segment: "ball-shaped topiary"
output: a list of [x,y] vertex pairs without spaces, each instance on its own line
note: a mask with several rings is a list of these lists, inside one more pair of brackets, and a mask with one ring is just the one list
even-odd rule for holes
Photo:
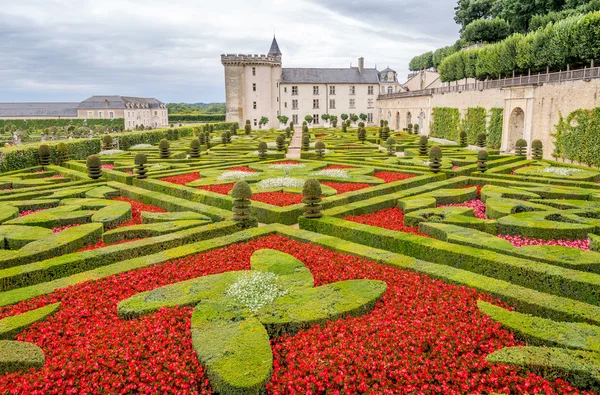
[[485,148],[487,143],[487,135],[484,133],[479,133],[476,137],[476,145],[481,148]]
[[418,135],[420,130],[420,126],[417,124],[416,123],[413,127],[413,133],[416,135]]
[[427,136],[421,136],[419,140],[419,155],[424,156],[426,156],[428,153],[428,144],[429,140]]
[[191,158],[199,158],[201,153],[201,144],[199,140],[197,139],[193,139],[190,144],[190,149],[189,154]]
[[234,199],[232,207],[233,215],[233,220],[237,222],[240,227],[244,229],[257,225],[257,221],[251,217],[251,202],[252,192],[250,187],[247,182],[242,180],[237,182],[234,186],[231,192],[231,197]]
[[358,125],[359,128],[363,128],[365,127],[365,123],[363,122],[359,122]]
[[522,139],[518,139],[516,143],[516,147],[515,149],[516,155],[521,156],[526,156],[527,152],[527,144],[526,140]]
[[147,178],[147,166],[146,168],[147,159],[146,155],[142,153],[137,153],[134,159],[134,164],[135,164],[134,168],[136,176],[139,179],[143,179]]
[[251,123],[250,120],[246,120],[245,126],[244,129],[246,135],[250,135],[252,131]]
[[324,157],[326,147],[325,143],[321,141],[317,141],[315,145],[316,158],[321,159]]
[[266,142],[259,142],[258,147],[258,153],[259,159],[264,160],[267,158],[267,154],[268,146]]
[[86,164],[88,171],[88,176],[94,180],[99,179],[102,175],[102,171],[101,167],[102,163],[100,157],[97,155],[91,155],[87,157]]
[[388,155],[390,156],[394,156],[395,154],[395,148],[396,142],[394,138],[393,137],[389,137],[386,142],[386,144],[388,148]]
[[477,159],[477,164],[478,168],[481,173],[485,173],[486,170],[487,172],[487,164],[489,156],[487,150],[483,150],[478,152]]
[[57,152],[57,156],[56,160],[58,165],[61,165],[68,160],[68,148],[66,144],[62,142],[58,143],[56,148]]
[[442,163],[441,158],[442,160],[442,151],[440,147],[438,146],[434,146],[430,149],[429,156],[430,161],[429,166],[431,171],[436,174],[440,172],[441,171]]
[[304,184],[302,192],[303,197],[304,209],[304,217],[313,219],[320,218],[324,215],[321,212],[322,208],[321,201],[322,191],[321,186],[318,180],[314,179],[308,179]]
[[228,133],[224,132],[221,134],[221,138],[222,144],[226,146],[228,142],[228,139],[227,134]]
[[288,126],[285,130],[285,134],[287,139],[291,138],[292,134],[292,129],[289,127]]
[[367,136],[366,129],[363,127],[362,127],[358,129],[358,137],[359,141],[361,141],[364,145],[364,143],[366,139],[366,134]]
[[278,151],[284,151],[285,147],[285,139],[282,135],[278,136],[276,140],[277,148]]
[[302,139],[302,150],[304,151],[308,151],[310,147],[310,139],[308,136],[304,136]]
[[409,134],[413,134],[413,130],[414,126],[412,123],[409,123],[407,127],[408,131]]
[[49,146],[45,144],[43,144],[38,147],[38,151],[40,163],[42,166],[46,166],[50,165],[50,161],[51,161],[50,157],[51,153]]
[[539,140],[534,140],[532,143],[532,158],[536,160],[540,160],[543,159],[543,145],[541,141]]
[[165,139],[162,139],[159,143],[158,147],[159,149],[159,156],[161,159],[165,159],[169,158],[171,154],[169,141]]
[[465,131],[461,131],[459,135],[459,145],[462,147],[467,147],[467,134]]
[[109,150],[113,148],[113,140],[112,136],[107,134],[108,135],[104,135],[102,139],[102,148],[105,150]]

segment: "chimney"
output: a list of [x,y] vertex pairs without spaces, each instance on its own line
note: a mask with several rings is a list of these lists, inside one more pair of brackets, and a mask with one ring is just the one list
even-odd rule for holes
[[107,106],[108,108],[109,102],[106,98],[105,101],[105,106]]
[[361,75],[363,74],[364,70],[364,58],[362,57],[361,56],[358,60],[358,70]]

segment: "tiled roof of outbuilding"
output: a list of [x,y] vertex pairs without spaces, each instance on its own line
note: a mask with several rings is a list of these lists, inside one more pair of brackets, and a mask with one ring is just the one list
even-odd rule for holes
[[346,84],[350,83],[359,84],[379,84],[379,72],[375,69],[364,69],[363,74],[359,73],[358,68],[282,68],[282,83],[301,83],[334,84]]

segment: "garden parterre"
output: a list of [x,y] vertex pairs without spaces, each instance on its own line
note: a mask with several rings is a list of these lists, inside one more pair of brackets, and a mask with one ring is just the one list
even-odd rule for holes
[[[600,172],[592,169],[489,152],[486,172],[480,171],[476,152],[454,145],[442,146],[441,172],[433,173],[416,135],[394,132],[396,156],[387,152],[376,128],[369,128],[363,141],[352,126],[346,130],[309,128],[310,146],[296,159],[286,159],[292,133],[271,130],[205,135],[202,129],[164,135],[169,145],[141,138],[121,151],[100,155],[100,179],[90,179],[85,161],[75,160],[0,173],[0,232],[3,238],[0,260],[0,393],[221,393],[225,394],[430,393],[576,394],[600,391],[600,225]],[[242,180],[249,186],[249,213],[260,226],[248,228],[236,219],[240,200],[233,186]],[[320,211],[321,217],[302,216],[309,201]],[[306,184],[318,179],[320,190],[308,199]],[[140,177],[137,153],[145,156],[146,177]],[[327,151],[322,159],[314,149],[315,142],[324,141]],[[266,157],[256,153],[260,142],[267,143]],[[191,147],[203,135],[198,156]]]

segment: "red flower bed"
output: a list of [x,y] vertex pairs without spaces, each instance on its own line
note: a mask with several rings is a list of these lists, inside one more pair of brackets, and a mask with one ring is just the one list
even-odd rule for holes
[[315,135],[315,138],[323,138],[329,135],[327,134],[321,134],[319,135]]
[[296,165],[301,163],[296,161],[290,160],[286,160],[288,161],[282,161],[270,163],[269,165]]
[[487,354],[503,347],[519,344],[512,335],[478,311],[476,304],[478,299],[494,302],[492,298],[469,288],[456,286],[419,274],[277,236],[270,236],[248,242],[62,289],[54,293],[0,309],[0,318],[60,301],[62,305],[56,314],[19,334],[16,339],[37,343],[46,352],[46,365],[41,369],[3,375],[0,379],[0,393],[44,394],[61,393],[150,393],[207,394],[211,393],[204,369],[198,363],[191,345],[190,319],[193,308],[167,308],[141,318],[127,321],[117,318],[116,304],[136,294],[175,282],[226,271],[249,269],[249,260],[252,252],[265,248],[274,248],[291,254],[304,262],[313,273],[316,286],[352,279],[378,279],[388,283],[388,290],[373,312],[360,317],[342,319],[300,331],[297,335],[273,338],[274,364],[273,376],[267,387],[268,394],[393,394],[408,393],[465,394],[484,393],[575,394],[580,393],[561,380],[549,382],[520,368],[490,365],[484,360]]
[[189,173],[189,174],[174,176],[161,178],[158,180],[173,183],[179,185],[186,185],[186,184],[197,180],[201,178],[200,174],[198,173]]
[[367,225],[374,226],[406,233],[419,234],[419,230],[418,227],[409,227],[404,225],[404,212],[396,207],[390,209],[386,209],[372,213],[358,216],[351,216],[344,218],[347,220]]
[[277,192],[267,192],[254,194],[251,199],[251,200],[265,203],[280,207],[283,207],[301,203],[303,198],[301,194],[292,193],[283,191]]
[[467,189],[471,188],[476,187],[477,191],[477,199],[481,200],[481,191],[483,187],[482,185],[467,185],[469,186],[461,187],[456,188],[459,189]]
[[78,252],[88,251],[106,247],[109,246],[121,244],[139,240],[141,239],[132,239],[130,240],[124,240],[120,241],[110,244],[106,244],[101,240],[99,240],[96,244],[88,245],[77,251]]
[[353,169],[356,167],[344,165],[330,165],[324,170],[341,169]]
[[21,217],[32,214],[45,210],[43,207],[42,209],[30,210],[23,211],[19,213],[19,217]]
[[486,214],[486,204],[480,200],[473,200],[468,202],[459,204],[443,205],[438,205],[437,208],[456,207],[463,207],[472,208],[475,214],[476,218],[480,219],[489,220]]
[[416,177],[415,175],[395,172],[382,171],[374,174],[373,176],[381,179],[387,183],[389,183],[408,179]]
[[322,185],[326,185],[334,189],[340,194],[351,192],[363,189],[372,187],[373,185],[362,183],[352,183],[330,182],[321,182]]
[[128,221],[121,224],[118,228],[123,227],[129,226],[138,225],[142,223],[141,218],[141,213],[144,212],[163,213],[167,211],[157,206],[143,203],[136,200],[131,199],[124,197],[118,197],[111,200],[121,201],[130,203],[132,208],[132,219]]
[[512,243],[516,247],[530,246],[534,245],[553,246],[561,246],[580,249],[585,250],[590,250],[590,239],[582,240],[565,240],[561,239],[555,240],[549,240],[530,238],[525,237],[518,235],[514,236],[508,235],[498,235],[498,237],[508,241]]
[[257,171],[249,167],[245,166],[239,166],[237,167],[233,167],[228,169],[228,171],[236,171],[251,172],[255,172]]
[[198,187],[198,189],[217,193],[225,195],[228,195],[231,190],[235,184],[231,183],[227,184],[211,185],[209,185]]

